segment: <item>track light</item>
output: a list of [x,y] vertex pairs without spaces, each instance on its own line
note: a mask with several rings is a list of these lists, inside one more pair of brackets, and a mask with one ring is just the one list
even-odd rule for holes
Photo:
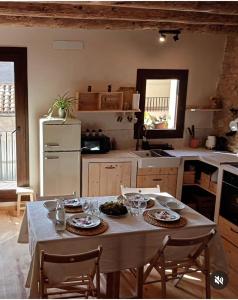
[[166,37],[165,34],[160,33],[159,38],[159,42],[163,43],[164,42],[166,41]]
[[175,30],[159,30],[159,42],[165,42],[166,40],[166,34],[168,35],[170,35],[168,34],[173,35],[173,39],[175,42],[179,40],[179,34],[181,34],[181,30],[179,29]]

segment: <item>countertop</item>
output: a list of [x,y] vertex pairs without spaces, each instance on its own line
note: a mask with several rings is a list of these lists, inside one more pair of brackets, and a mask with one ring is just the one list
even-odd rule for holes
[[[190,149],[192,148],[183,148],[185,149],[171,150],[164,150],[174,156],[185,160],[192,159],[199,159],[202,161],[212,164],[216,166],[221,166],[219,165],[234,162],[238,162],[238,155],[233,153],[225,152],[221,152],[208,150],[204,148]],[[129,149],[127,150],[113,150],[105,154],[86,154],[82,155],[83,161],[107,161],[111,159],[118,160],[118,161],[122,159],[125,160],[132,160],[136,159],[138,160],[142,158],[138,156],[133,151]]]

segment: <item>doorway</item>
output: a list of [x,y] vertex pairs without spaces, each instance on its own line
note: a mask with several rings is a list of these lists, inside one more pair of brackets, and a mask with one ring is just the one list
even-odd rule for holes
[[15,191],[17,186],[29,186],[29,164],[28,129],[28,104],[27,81],[27,49],[22,47],[0,47],[0,201],[12,201],[16,200],[16,195]]

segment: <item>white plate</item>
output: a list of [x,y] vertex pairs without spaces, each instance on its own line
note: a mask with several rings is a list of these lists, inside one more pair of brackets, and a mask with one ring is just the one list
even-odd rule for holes
[[174,201],[175,198],[171,196],[160,195],[156,195],[156,199],[159,203],[160,204],[165,207],[166,207],[166,203],[169,201]]
[[[133,196],[138,196],[138,195],[144,198],[146,202],[147,201],[148,202],[149,200],[153,198],[154,199],[156,195],[149,194],[135,193],[125,193],[124,195],[126,198],[126,200],[128,196],[129,199],[135,197]],[[153,197],[150,196],[155,196]]]
[[88,228],[92,228],[96,227],[101,223],[101,219],[96,216],[91,215],[84,213],[78,213],[80,214],[76,214],[68,218],[67,221],[70,225],[79,228],[84,228],[84,229]]
[[73,199],[67,199],[63,200],[64,206],[67,207],[77,207],[82,206],[80,200],[81,199],[75,198]]
[[168,200],[165,205],[171,210],[178,212],[179,212],[185,208],[185,204],[180,201],[170,200]]
[[180,215],[177,213],[171,210],[160,210],[162,211],[155,212],[154,215],[155,219],[160,220],[158,221],[171,222],[176,221],[180,219]]
[[57,202],[54,200],[48,200],[50,201],[46,201],[42,204],[44,205],[46,209],[48,209],[49,212],[56,210]]

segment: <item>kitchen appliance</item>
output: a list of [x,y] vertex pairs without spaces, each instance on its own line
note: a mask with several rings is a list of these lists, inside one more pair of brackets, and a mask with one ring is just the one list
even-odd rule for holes
[[[224,171],[223,175],[222,188],[221,196],[220,209],[220,215],[232,223],[236,225],[238,225],[238,175],[232,173],[227,171]],[[238,163],[234,163],[233,166],[238,167]]]
[[216,136],[208,136],[206,141],[205,144],[206,148],[211,150],[215,148],[216,144]]
[[60,118],[42,118],[40,121],[40,196],[69,195],[74,193],[78,196],[80,196],[80,172],[81,138],[81,122],[77,119],[69,119],[65,120]]
[[111,149],[111,143],[110,138],[103,134],[102,135],[102,131],[99,130],[97,134],[94,130],[91,134],[88,130],[84,135],[83,133],[81,139],[82,149],[82,153],[87,154],[106,153],[110,151]]

